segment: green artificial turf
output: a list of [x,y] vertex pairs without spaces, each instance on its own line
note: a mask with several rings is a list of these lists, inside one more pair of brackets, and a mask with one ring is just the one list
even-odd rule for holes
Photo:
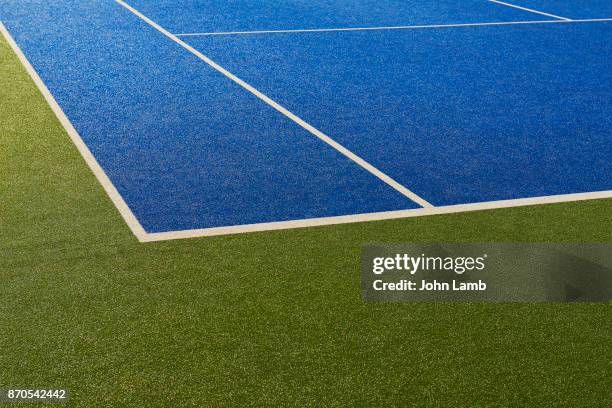
[[360,300],[359,267],[362,242],[444,241],[612,241],[612,199],[306,229],[141,244],[136,241],[20,63],[3,40],[0,44],[0,289],[0,386],[69,388],[71,407],[184,407],[315,406],[330,407],[419,406],[454,407],[515,406],[612,407],[612,310],[610,304],[467,304],[463,303],[365,304]]

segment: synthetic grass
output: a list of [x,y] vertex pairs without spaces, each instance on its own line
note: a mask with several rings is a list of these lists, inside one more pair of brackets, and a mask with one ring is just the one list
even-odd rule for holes
[[364,241],[612,241],[612,200],[605,200],[308,229],[145,244],[138,244],[8,46],[0,42],[0,158],[0,386],[63,387],[71,390],[70,406],[86,407],[283,406],[572,406],[609,406],[612,371],[610,304],[364,304],[359,297],[359,249]]

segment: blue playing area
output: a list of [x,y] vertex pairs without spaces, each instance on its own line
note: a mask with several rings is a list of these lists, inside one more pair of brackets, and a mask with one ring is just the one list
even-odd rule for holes
[[345,216],[612,190],[612,2],[601,0],[432,1],[364,0],[255,0],[170,0],[86,1],[0,0],[0,19],[106,176],[147,234]]

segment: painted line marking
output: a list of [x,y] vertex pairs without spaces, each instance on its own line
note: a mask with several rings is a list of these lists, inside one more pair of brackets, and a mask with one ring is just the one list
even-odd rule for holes
[[[150,242],[243,233],[344,224],[350,223],[386,220],[487,210],[600,199],[612,199],[612,190],[547,196],[454,205],[394,211],[297,220],[199,229],[149,233],[145,231],[127,205],[74,128],[50,92],[23,53],[4,25],[0,21],[0,31],[7,41],[51,108],[90,168],[118,210],[132,232],[140,242]],[[612,21],[612,19],[599,19],[583,21]],[[571,22],[581,22],[579,19]]]
[[141,19],[167,37],[231,80],[300,126],[381,180],[409,199],[423,207],[427,208],[434,207],[430,203],[393,179],[354,153],[296,115],[246,82],[236,76],[159,25],[122,0],[114,0],[119,4]]
[[0,20],[0,31],[24,67],[66,131],[87,164],[104,189],[132,232],[139,241],[143,242],[148,235],[129,207],[93,155],[69,120],[36,71],[27,59],[21,49],[2,22]]
[[571,19],[548,13],[532,9],[501,1],[497,0],[489,0],[490,2],[522,10],[537,14],[555,18],[561,20],[568,21],[572,21]]
[[547,196],[464,204],[394,211],[319,218],[290,221],[276,222],[224,227],[165,232],[159,233],[149,233],[144,241],[149,242],[233,234],[313,227],[362,222],[377,221],[426,216],[460,213],[518,207],[579,201],[612,198],[612,190],[605,191]]
[[358,31],[402,30],[437,28],[469,27],[490,26],[521,25],[538,24],[558,24],[598,22],[611,22],[612,18],[601,18],[597,19],[558,20],[540,20],[501,22],[468,23],[446,24],[424,25],[392,26],[368,27],[330,28],[298,29],[276,30],[239,31],[221,32],[204,32],[184,33],[174,34],[175,36],[180,37],[205,36],[232,35],[272,34],[279,33],[306,33],[329,32]]

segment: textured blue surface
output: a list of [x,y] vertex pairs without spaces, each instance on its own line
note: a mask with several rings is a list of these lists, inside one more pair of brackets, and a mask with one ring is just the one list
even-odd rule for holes
[[[186,38],[194,46],[435,205],[442,205],[612,189],[612,23],[562,24],[348,32],[198,37]],[[116,187],[148,233],[413,208],[418,206],[217,72],[112,1],[0,0],[0,16]],[[543,19],[538,15],[483,1],[304,1],[134,0],[131,4],[174,32],[461,23]],[[564,5],[570,17],[607,17],[608,3],[547,1],[546,11],[563,15]]]
[[146,230],[150,232],[211,227],[412,208],[416,205],[218,73],[112,1],[64,1],[60,2],[34,1],[11,2],[1,1],[0,16],[90,149]]
[[131,0],[132,5],[164,27],[174,33],[236,31],[341,27],[463,23],[495,21],[538,20],[543,16],[491,3],[485,0],[334,0],[172,0]]
[[380,31],[191,37],[188,42],[264,92],[432,203],[440,205],[612,189],[612,23],[557,24]]
[[573,19],[612,18],[612,0],[512,0],[508,2],[521,6],[534,9],[540,11],[554,14],[563,17]]

